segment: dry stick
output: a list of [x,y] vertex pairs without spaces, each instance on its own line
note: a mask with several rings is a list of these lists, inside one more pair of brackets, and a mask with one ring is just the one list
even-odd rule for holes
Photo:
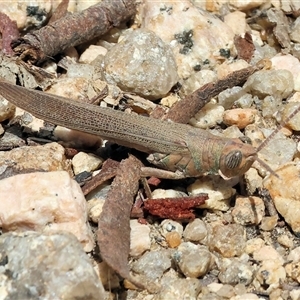
[[191,117],[192,117],[207,103],[214,97],[227,88],[231,88],[235,86],[244,84],[247,79],[251,75],[255,72],[263,68],[263,65],[257,65],[257,66],[245,68],[234,72],[230,74],[225,78],[217,81],[214,83],[209,83],[203,86],[194,92],[175,104],[164,117],[163,119],[168,119],[174,122],[179,123],[188,123]]
[[136,0],[105,0],[97,4],[86,9],[81,12],[65,16],[57,21],[38,30],[27,34],[23,37],[12,42],[13,49],[20,57],[23,60],[33,64],[40,63],[48,57],[52,57],[70,47],[78,45],[91,40],[106,33],[111,28],[127,20],[135,14],[136,10]]

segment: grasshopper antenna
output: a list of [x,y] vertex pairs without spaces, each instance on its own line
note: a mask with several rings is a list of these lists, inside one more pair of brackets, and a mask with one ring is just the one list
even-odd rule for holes
[[[281,121],[281,123],[279,125],[256,149],[257,153],[263,149],[278,132],[285,126],[286,126],[289,121],[295,116],[299,113],[300,109],[300,105],[283,121]],[[260,159],[259,158],[255,159],[257,160],[259,164],[273,175],[279,178],[279,176],[264,162]]]

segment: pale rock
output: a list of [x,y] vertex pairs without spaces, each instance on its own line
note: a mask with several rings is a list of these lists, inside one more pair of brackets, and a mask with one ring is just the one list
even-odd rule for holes
[[[78,101],[79,102],[85,102],[89,99],[91,99],[97,96],[107,84],[100,80],[93,80],[90,75],[86,74],[86,72],[84,76],[80,76],[80,72],[85,70],[82,69],[90,65],[84,64],[70,64],[68,67],[68,74],[71,77],[63,77],[51,85],[46,91],[47,93],[52,94],[74,100],[74,102]],[[90,69],[88,72],[89,73],[93,72]]]
[[298,103],[290,101],[290,102],[285,105],[282,114],[282,119],[285,123],[286,121],[286,126],[290,129],[294,130],[295,131],[300,131],[300,121],[299,114],[298,114],[289,120],[289,116],[298,109],[299,109],[299,101]]
[[[142,26],[155,32],[162,40],[171,45],[176,61],[178,68],[178,74],[181,79],[186,79],[195,73],[195,69],[204,68],[210,68],[219,62],[224,60],[224,55],[230,56],[235,54],[235,50],[233,41],[234,35],[232,29],[214,15],[193,5],[190,1],[186,0],[180,1],[175,0],[154,2],[151,0],[144,1],[145,5],[141,16],[142,22]],[[185,22],[178,22],[178,20],[185,20]]]
[[205,275],[210,269],[212,265],[213,261],[212,256],[208,249],[204,246],[196,245],[190,242],[185,242],[180,244],[176,251],[173,254],[173,258],[182,272],[186,277],[196,278]]
[[194,117],[191,118],[189,122],[192,126],[204,129],[215,127],[216,125],[221,123],[223,121],[224,107],[215,103],[211,102],[209,102],[198,112],[196,113]]
[[242,132],[241,133],[240,129],[235,125],[228,127],[223,131],[221,136],[228,138],[233,138],[231,139],[243,137],[244,136]]
[[235,71],[237,71],[241,69],[249,67],[249,64],[245,61],[241,59],[239,59],[232,62],[226,61],[222,63],[223,64],[217,66],[217,71],[218,79],[223,79],[230,74]]
[[300,283],[300,262],[296,262],[298,263],[289,263],[286,265],[285,266],[285,270],[287,274],[287,276],[291,278],[299,283]]
[[273,230],[276,226],[277,225],[278,217],[279,216],[276,215],[272,216],[267,216],[263,217],[260,226],[260,228],[265,231],[269,231]]
[[247,126],[244,131],[246,137],[247,137],[250,139],[253,146],[254,147],[258,147],[266,137],[265,136],[262,130],[258,127],[259,126],[255,124],[251,124]]
[[259,97],[264,97],[269,95],[273,95],[279,97],[283,99],[287,98],[292,92],[294,89],[294,83],[293,76],[291,72],[287,70],[279,69],[281,70],[261,70],[256,72],[250,76],[244,86],[245,92],[251,92]]
[[2,262],[0,270],[1,286],[2,293],[4,289],[7,295],[4,299],[42,299],[46,300],[59,299],[87,299],[94,300],[107,299],[105,291],[94,269],[90,259],[83,250],[81,245],[75,237],[71,234],[66,232],[52,233],[40,233],[29,231],[21,233],[6,233],[1,235],[0,240],[0,255]]
[[292,55],[290,54],[285,55],[279,54],[271,58],[272,65],[272,69],[276,70],[280,70],[282,69],[290,71],[293,77],[294,87],[295,91],[300,91],[300,63],[298,59]]
[[238,10],[242,10],[246,11],[260,6],[266,2],[263,0],[229,0],[230,5],[231,5],[237,9]]
[[199,206],[201,208],[215,209],[219,210],[226,211],[230,208],[230,203],[229,203],[231,199],[234,195],[236,191],[232,188],[228,182],[219,177],[210,176],[206,176],[200,180],[198,179],[193,183],[187,189],[190,195],[195,196],[201,193],[208,193],[208,198],[203,205]]
[[243,225],[258,225],[261,221],[264,215],[265,211],[265,206],[263,201],[261,198],[253,196],[249,197],[242,197],[240,196],[236,198],[235,205],[232,211],[232,215],[234,219],[235,223],[237,223]]
[[196,242],[196,243],[205,244],[205,242],[207,238],[207,233],[208,235],[207,229],[205,224],[201,219],[197,218],[195,219],[189,223],[187,225],[184,230],[183,234],[185,241]]
[[245,253],[251,255],[255,252],[256,252],[264,246],[265,246],[265,243],[263,239],[259,238],[252,238],[254,239],[247,240],[245,248]]
[[107,52],[107,49],[101,46],[94,45],[90,45],[81,55],[79,59],[79,62],[87,64],[91,63],[94,60],[100,55],[101,55],[105,56]]
[[299,300],[300,298],[300,292],[299,288],[297,291],[297,289],[293,289],[289,294],[291,298],[291,300]]
[[123,90],[129,92],[133,92],[143,97],[153,100],[159,99],[168,93],[178,80],[176,64],[170,46],[166,44],[152,31],[144,29],[137,29],[125,36],[120,42],[110,49],[104,58],[103,65],[103,75],[107,82],[111,84],[115,84]]
[[217,76],[215,72],[211,70],[204,69],[191,75],[188,79],[179,82],[183,85],[182,86],[179,92],[180,96],[184,97],[192,93],[206,84],[213,82],[217,80]]
[[226,110],[223,115],[223,122],[228,126],[236,125],[239,129],[243,129],[248,125],[254,123],[256,117],[258,113],[256,109],[249,109],[251,108],[245,109],[238,108],[234,109]]
[[209,240],[209,247],[211,251],[215,251],[219,253],[224,257],[229,257],[240,256],[243,252],[246,245],[246,235],[244,227],[238,224],[229,224],[225,226],[223,225],[217,225],[212,228]]
[[235,103],[236,107],[245,108],[250,108],[252,105],[254,101],[255,97],[252,97],[252,95],[247,93],[245,94],[238,99]]
[[165,237],[165,239],[167,243],[170,248],[174,248],[178,247],[181,243],[181,235],[176,231],[171,231],[173,232],[168,232]]
[[38,146],[25,146],[10,150],[6,152],[0,151],[0,166],[10,165],[14,165],[14,169],[23,170],[52,171],[57,171],[66,170],[70,174],[72,174],[71,166],[69,162],[65,156],[65,150],[62,146],[57,143],[49,143],[44,145]]
[[291,28],[290,37],[293,42],[300,43],[300,17],[297,17],[297,18],[292,24]]
[[214,282],[207,285],[208,290],[212,293],[217,293],[217,291],[221,289],[223,286],[223,284]]
[[250,293],[244,293],[246,294],[237,295],[229,299],[232,300],[243,300],[247,299],[248,300],[261,300],[261,298],[259,298],[256,294]]
[[183,233],[183,227],[181,223],[168,219],[166,219],[162,221],[160,226],[162,235],[163,235],[165,238],[167,234],[171,232],[178,232],[178,233],[180,236],[181,237]]
[[271,4],[277,9],[281,9],[286,13],[290,13],[294,11],[296,11],[300,9],[300,3],[296,0],[288,0],[284,1],[278,0],[270,0]]
[[92,233],[87,220],[87,216],[86,201],[78,183],[71,179],[68,173],[64,171],[56,172],[41,172],[18,175],[4,179],[0,181],[0,197],[2,200],[0,204],[1,217],[0,218],[0,225],[4,231],[21,231],[32,230],[44,233],[48,233],[55,232],[59,230],[71,232],[77,237],[87,252],[92,250],[94,243]]
[[280,261],[272,259],[263,260],[255,276],[255,280],[261,285],[263,286],[265,290],[269,293],[281,286],[281,283],[285,281],[286,277],[286,273],[285,269]]
[[249,27],[246,21],[246,14],[240,11],[234,11],[224,16],[224,23],[228,25],[233,31],[236,35],[244,35],[246,31],[247,31]]
[[201,290],[201,285],[200,280],[199,280],[195,278],[180,278],[164,279],[165,275],[161,281],[162,288],[157,296],[157,297],[146,299],[148,298],[144,297],[143,300],[159,300],[182,299],[192,299],[190,300],[198,299],[197,297]]
[[[44,124],[45,124],[44,120],[38,118],[18,107],[16,107],[15,113],[14,117],[18,119],[20,124],[23,128],[23,132],[28,133],[32,133],[36,134],[37,132],[40,136],[45,127]],[[47,131],[49,130],[51,131],[54,129],[48,126]]]
[[[278,132],[258,153],[258,157],[268,165],[272,170],[276,170],[280,166],[289,162],[292,161],[297,151],[297,146],[296,142],[291,139],[287,138],[282,132]],[[252,124],[245,127],[245,135],[250,138],[253,146],[258,147],[274,130],[266,129],[260,130],[256,125]]]
[[226,109],[230,109],[238,99],[239,99],[246,94],[242,87],[236,86],[235,87],[226,89],[220,93],[219,94],[217,98],[218,98],[218,103],[224,107]]
[[[70,63],[67,67],[67,74],[66,74],[68,79],[75,79],[77,78],[82,79],[91,80],[98,77],[94,74],[98,74],[97,71],[97,70],[94,65],[90,64],[80,63]],[[77,93],[77,87],[74,86],[73,88]],[[82,91],[78,90],[80,94],[80,91],[83,95]],[[87,90],[87,92],[91,92],[89,91]],[[82,94],[81,96],[78,97],[82,97]]]
[[102,145],[102,141],[101,137],[94,135],[75,130],[70,129],[60,126],[56,126],[55,130],[53,132],[54,137],[55,137],[59,140],[64,142],[70,147],[79,148],[98,148]]
[[76,175],[80,173],[85,171],[87,172],[91,172],[97,169],[102,165],[103,161],[103,159],[91,153],[79,152],[72,159],[72,163],[75,176]]
[[282,215],[285,220],[291,227],[294,232],[299,233],[300,231],[300,169],[300,163],[292,162],[293,163],[288,163],[282,166],[276,170],[276,174],[280,177],[270,176],[264,181],[264,187],[267,188],[274,202],[274,204],[278,212]]
[[293,241],[288,235],[284,234],[282,235],[280,235],[277,239],[278,243],[285,247],[286,248],[290,248],[290,249],[294,247],[294,243]]
[[251,283],[253,279],[254,273],[254,269],[251,263],[249,263],[249,255],[244,254],[237,258],[223,258],[220,262],[218,279],[224,284],[236,285],[237,284],[243,284],[247,285]]
[[138,274],[146,276],[146,278],[152,281],[154,281],[162,277],[163,273],[169,269],[171,268],[171,259],[169,251],[162,249],[161,250],[155,251],[150,251],[145,253],[136,261],[132,264],[132,271],[133,271]]
[[88,220],[94,222],[92,223],[98,224],[99,218],[102,212],[104,203],[105,203],[105,199],[103,198],[94,198],[92,199],[87,201],[87,208],[88,216]]
[[152,199],[168,198],[172,198],[183,197],[188,196],[184,193],[176,190],[170,189],[166,190],[162,189],[155,189],[151,194]]
[[167,107],[171,107],[180,100],[180,97],[176,94],[172,94],[174,93],[170,94],[165,97],[164,97],[160,100],[160,104]]
[[287,261],[300,262],[300,248],[299,246],[297,247],[296,248],[291,250],[287,257]]
[[235,296],[235,294],[234,287],[228,284],[225,284],[221,286],[220,289],[217,290],[216,293],[219,297],[227,298],[231,298]]
[[253,252],[253,259],[257,261],[262,261],[273,260],[279,262],[282,266],[284,262],[284,261],[283,257],[271,246],[264,246]]
[[245,181],[247,188],[247,190],[251,196],[254,192],[263,186],[263,180],[261,176],[259,176],[257,169],[251,168],[244,174]]
[[130,237],[130,256],[133,257],[137,257],[141,255],[146,251],[150,249],[151,244],[150,235],[150,229],[148,225],[142,224],[139,223],[138,220],[130,220],[130,230],[131,228]]
[[14,115],[16,107],[4,98],[5,97],[0,96],[0,122],[2,122],[6,120],[11,118]]
[[52,6],[54,2],[47,0],[46,1],[42,0],[34,0],[29,2],[25,1],[20,1],[2,2],[0,11],[8,16],[11,20],[16,21],[17,27],[21,30],[26,30],[31,27],[40,28],[49,18],[52,13]]

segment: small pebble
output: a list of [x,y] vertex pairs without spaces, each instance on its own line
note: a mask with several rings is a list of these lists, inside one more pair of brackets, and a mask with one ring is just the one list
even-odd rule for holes
[[178,265],[183,274],[187,277],[196,278],[205,275],[209,270],[213,261],[212,256],[208,249],[204,246],[196,245],[190,242],[181,243],[173,255],[173,258]]
[[[200,280],[199,280],[195,278],[188,278],[184,279],[180,278],[171,278],[173,279],[166,278],[165,280],[163,276],[162,283],[162,287],[159,293],[155,299],[159,300],[182,299],[198,299],[197,297],[199,294],[201,290],[201,285]],[[146,300],[146,298],[142,298],[144,299]],[[152,300],[152,297],[151,299],[148,300]]]
[[132,271],[137,272],[135,273],[140,274],[146,276],[149,280],[154,281],[160,278],[166,270],[168,270],[171,266],[171,260],[169,252],[166,250],[159,250],[157,251],[152,251],[144,253],[139,259],[132,264]]
[[190,195],[196,195],[200,193],[208,193],[208,200],[206,200],[204,204],[199,207],[203,208],[214,209],[226,211],[230,208],[230,202],[231,198],[235,193],[235,189],[232,188],[229,182],[227,182],[220,177],[212,176],[208,176],[197,180],[187,188]]
[[166,44],[152,31],[145,29],[136,29],[124,37],[121,41],[108,51],[104,59],[103,66],[103,74],[107,82],[111,84],[115,84],[123,90],[129,92],[133,92],[143,97],[153,100],[159,99],[167,94],[178,79],[176,65],[171,48]]
[[183,226],[178,222],[172,220],[166,219],[161,222],[161,232],[164,237],[166,237],[166,235],[172,232],[177,232],[180,238],[182,238],[181,237],[183,233]]
[[73,234],[64,231],[43,234],[31,231],[27,231],[23,233],[5,233],[0,236],[0,255],[2,262],[0,270],[1,284],[1,298],[12,299],[81,299],[86,298],[93,300],[106,299],[106,294],[99,278],[94,269],[90,258],[83,250],[82,246]]
[[213,103],[209,102],[211,103],[206,104],[199,112],[195,114],[195,116],[191,118],[190,122],[189,122],[192,126],[204,129],[215,127],[216,125],[221,123],[223,120],[224,107],[220,105]]
[[257,251],[265,245],[265,243],[263,239],[259,238],[255,238],[247,240],[245,249],[245,253],[250,254],[252,254]]
[[5,97],[0,96],[0,122],[2,122],[9,119],[14,115],[16,108],[16,107],[4,98]]
[[255,278],[264,289],[265,291],[269,293],[280,286],[281,282],[284,282],[286,278],[286,272],[284,267],[283,267],[281,262],[275,259],[268,259],[263,261],[262,262],[259,268],[256,273]]
[[244,88],[246,92],[251,92],[255,95],[262,98],[268,95],[273,95],[279,97],[283,99],[289,96],[292,92],[294,88],[294,84],[293,77],[291,72],[286,70],[262,70],[256,72],[248,78],[247,82],[245,83]]
[[232,211],[232,215],[234,219],[235,223],[241,224],[242,225],[258,225],[261,221],[264,215],[265,210],[265,206],[262,199],[258,197],[250,196],[252,197],[237,197],[236,200],[235,206]]
[[92,250],[94,245],[94,241],[90,226],[87,220],[87,214],[86,201],[78,184],[70,176],[66,171],[58,171],[56,172],[38,172],[18,175],[4,179],[0,181],[0,199],[1,197],[0,208],[1,214],[0,225],[4,231],[21,231],[32,230],[45,233],[61,230],[73,233],[83,245],[84,249],[88,252]]
[[170,248],[174,248],[178,247],[181,243],[181,237],[179,233],[175,231],[171,232],[170,232],[166,234],[165,238],[167,243]]
[[146,251],[150,249],[151,244],[150,235],[150,229],[148,225],[141,224],[136,220],[130,220],[130,230],[131,228],[130,237],[130,256],[133,257],[137,257],[141,255]]
[[91,172],[97,169],[102,165],[103,161],[103,159],[91,153],[79,152],[73,157],[72,162],[74,173],[76,175],[84,171]]
[[265,246],[263,247],[262,247],[256,251],[253,252],[253,259],[259,261],[274,260],[280,262],[282,265],[284,262],[284,260],[280,254],[271,246]]
[[286,248],[292,248],[294,247],[294,243],[293,241],[288,235],[284,234],[282,235],[280,235],[277,239],[278,243],[279,243]]
[[246,109],[236,108],[238,109],[233,109],[225,111],[223,115],[223,122],[228,126],[236,125],[239,129],[243,129],[248,125],[254,123],[255,119],[257,115],[257,110],[253,109]]
[[254,275],[254,269],[251,263],[249,263],[249,256],[244,254],[239,258],[226,258],[222,260],[221,265],[219,269],[220,271],[218,277],[220,281],[224,284],[232,284],[230,285],[243,284],[248,285],[252,282]]
[[291,227],[293,231],[297,233],[300,232],[300,170],[300,163],[293,162],[284,165],[275,171],[278,174],[279,178],[272,176],[268,177],[264,182],[264,187],[267,188],[274,202],[275,207],[285,220]]
[[48,144],[36,146],[25,146],[10,150],[11,151],[0,151],[0,165],[4,166],[5,164],[15,165],[15,168],[19,170],[23,170],[52,171],[57,171],[66,170],[70,175],[73,174],[70,163],[65,156],[65,150],[62,146],[57,143],[48,143]]
[[91,63],[91,62],[97,58],[97,56],[101,55],[105,56],[107,52],[107,49],[101,46],[94,45],[90,45],[81,55],[79,59],[79,62],[87,64]]
[[197,218],[195,219],[189,223],[187,225],[184,230],[183,234],[185,241],[195,242],[198,243],[205,244],[206,239],[208,234],[207,229],[205,224],[201,219]]
[[224,257],[229,257],[240,256],[243,252],[246,244],[246,240],[245,231],[244,227],[238,224],[229,224],[225,226],[219,225],[214,226],[212,230],[212,235],[210,238],[210,243],[209,248],[220,253]]

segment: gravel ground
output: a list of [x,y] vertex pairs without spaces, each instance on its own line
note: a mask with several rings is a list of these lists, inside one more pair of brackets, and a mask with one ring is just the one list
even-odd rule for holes
[[[105,144],[99,137],[81,133],[47,123],[15,107],[3,98],[0,106],[1,134],[0,224],[3,233],[0,237],[0,299],[145,299],[149,300],[188,299],[202,300],[217,299],[274,299],[300,300],[300,180],[299,143],[300,115],[291,116],[300,106],[300,5],[289,0],[280,5],[278,1],[158,1],[145,0],[137,3],[138,10],[131,21],[86,44],[70,48],[42,66],[45,71],[55,75],[50,84],[46,79],[39,87],[50,93],[80,101],[90,100],[101,93],[100,106],[118,109],[125,113],[149,115],[159,109],[167,109],[207,83],[219,81],[239,70],[264,62],[264,67],[251,75],[243,85],[226,89],[214,97],[190,119],[189,124],[220,137],[243,140],[258,149],[258,159],[243,176],[230,178],[216,174],[203,174],[198,178],[189,178],[178,180],[162,180],[157,184],[150,184],[152,199],[181,199],[207,192],[208,201],[189,212],[189,220],[170,213],[163,217],[146,214],[130,218],[130,249],[128,261],[130,272],[145,288],[140,290],[128,279],[124,279],[108,266],[97,245],[97,225],[111,184],[109,180],[85,195],[73,178],[80,182],[85,174],[96,175],[108,156],[120,161],[132,152],[146,162],[142,153]],[[37,15],[43,13],[46,20],[54,7],[41,1],[39,8],[29,16],[27,6],[17,7],[17,0],[9,11],[5,4],[0,10],[16,21],[20,31],[40,25]],[[11,66],[7,57],[1,55],[0,76],[14,83],[25,72],[21,66]],[[26,87],[33,87],[30,75],[26,75],[24,81]],[[119,249],[113,249],[111,255],[114,261],[118,260]],[[81,10],[83,4],[78,1],[77,7],[70,5],[72,11]],[[136,195],[135,204],[142,198]],[[65,248],[71,244],[73,252]]]

